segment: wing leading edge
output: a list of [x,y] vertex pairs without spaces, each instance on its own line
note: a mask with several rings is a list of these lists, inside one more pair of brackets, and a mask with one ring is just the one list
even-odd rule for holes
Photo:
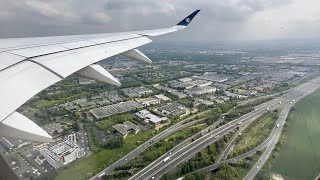
[[27,101],[42,90],[74,73],[80,76],[111,84],[119,86],[121,85],[119,81],[103,68],[95,63],[118,54],[121,54],[130,58],[148,63],[153,62],[136,48],[152,42],[151,37],[165,34],[181,30],[187,26],[200,10],[197,10],[184,19],[175,26],[169,28],[119,33],[115,33],[83,35],[34,38],[6,39],[0,39],[0,100],[2,103],[0,105],[0,136],[4,136],[28,140],[48,142],[52,140],[51,136],[26,117],[15,111]]

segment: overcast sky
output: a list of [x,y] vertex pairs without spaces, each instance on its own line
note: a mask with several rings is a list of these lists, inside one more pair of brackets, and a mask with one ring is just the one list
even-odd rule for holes
[[221,40],[248,40],[281,39],[319,38],[320,26],[320,0],[49,0],[0,0],[0,38],[12,37],[39,36],[96,33],[137,30],[167,27],[175,24],[196,9],[202,10],[186,31],[165,37],[165,40],[194,40],[200,41],[204,40],[208,41]]

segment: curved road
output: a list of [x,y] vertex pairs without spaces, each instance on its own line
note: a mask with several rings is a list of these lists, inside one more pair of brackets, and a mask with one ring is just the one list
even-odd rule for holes
[[280,126],[276,128],[275,133],[272,137],[271,141],[267,147],[266,151],[263,153],[258,161],[255,165],[244,178],[246,180],[252,180],[260,170],[262,166],[266,163],[267,160],[270,156],[280,138],[282,130],[290,110],[294,105],[295,103],[316,90],[320,87],[320,82],[319,77],[311,81],[317,85],[310,85],[308,86],[302,91],[303,95],[299,97],[294,101],[292,101],[285,106],[280,115],[277,124]]
[[[267,111],[276,109],[283,104],[288,103],[301,96],[305,93],[306,89],[311,89],[309,88],[315,87],[315,84],[308,82],[298,86],[288,93],[268,102],[262,104],[255,108],[255,111],[247,114],[235,120],[234,120],[227,124],[207,134],[186,146],[179,150],[180,151],[175,152],[170,155],[170,160],[164,162],[163,160],[166,158],[161,158],[156,161],[159,162],[152,165],[154,166],[145,168],[129,179],[158,179],[165,173],[176,166],[189,158],[196,153],[200,151],[208,145],[216,141],[224,135],[228,133],[237,127],[238,127],[239,123],[243,123],[252,121],[259,117]],[[319,78],[316,79],[315,82],[319,80]]]

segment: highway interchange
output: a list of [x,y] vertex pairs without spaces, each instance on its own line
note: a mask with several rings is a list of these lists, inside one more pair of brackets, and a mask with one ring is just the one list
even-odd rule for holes
[[98,179],[104,174],[108,174],[115,170],[115,168],[120,166],[124,164],[138,155],[153,145],[157,142],[183,129],[191,126],[201,121],[205,120],[204,118],[193,121],[190,121],[200,115],[204,114],[209,112],[211,110],[207,110],[202,112],[195,115],[193,115],[183,120],[156,135],[142,144],[132,151],[111,165],[106,168],[96,175],[91,178],[91,180]]
[[[200,138],[178,150],[174,152],[170,151],[171,154],[167,154],[167,157],[170,156],[170,161],[163,162],[166,156],[163,156],[156,160],[157,163],[152,163],[152,166],[148,166],[130,178],[131,179],[158,179],[169,170],[188,159],[198,152],[205,148],[206,146],[211,144],[218,140],[224,135],[230,132],[241,124],[243,123],[247,123],[256,119],[268,111],[271,111],[277,108],[286,104],[294,104],[296,100],[301,98],[319,88],[320,77],[301,85],[296,87],[291,91],[272,100],[255,107],[255,110],[212,131],[206,134]],[[276,131],[279,136],[282,131]],[[274,139],[278,136],[276,135],[271,139]]]
[[[275,128],[267,140],[256,148],[244,154],[226,161],[227,156],[232,149],[234,143],[229,143],[227,147],[220,157],[218,162],[203,169],[210,171],[218,167],[222,163],[226,163],[236,161],[252,155],[257,151],[267,147],[266,151],[262,155],[260,159],[251,171],[247,174],[246,179],[251,179],[256,175],[267,160],[278,140],[287,115],[289,111],[294,104],[298,100],[311,93],[319,87],[320,78],[316,78],[294,88],[290,91],[270,101],[254,107],[255,110],[218,128],[215,127],[224,120],[221,118],[213,125],[201,132],[202,136],[192,142],[191,138],[200,134],[198,133],[184,141],[143,169],[129,179],[160,179],[162,175],[169,171],[171,169],[190,158],[196,153],[200,151],[209,145],[219,140],[220,138],[229,133],[238,127],[242,127],[240,131],[244,129],[242,125],[246,125],[255,120],[268,111],[271,111],[280,107],[285,106],[284,110],[282,111],[277,124],[282,125],[278,128]],[[102,175],[111,173],[115,168],[124,164],[160,140],[165,138],[179,131],[196,123],[204,120],[203,118],[196,121],[190,121],[200,115],[210,111],[206,111],[190,117],[172,126],[166,130],[161,132],[135,149],[95,176],[91,179],[99,179]],[[164,160],[170,156],[170,160],[164,162]],[[235,139],[234,137],[231,142]],[[240,132],[238,131],[236,135]]]
[[286,104],[286,105],[283,109],[278,119],[277,123],[279,126],[271,133],[271,137],[272,137],[265,151],[261,156],[260,158],[254,166],[245,177],[244,179],[246,180],[250,180],[254,178],[258,173],[261,168],[265,163],[270,156],[277,143],[280,138],[282,130],[290,110],[294,105],[297,102],[307,95],[319,88],[319,80],[318,78],[315,80],[313,80],[314,85],[310,85],[306,87],[306,88],[302,90],[303,95],[291,102]]

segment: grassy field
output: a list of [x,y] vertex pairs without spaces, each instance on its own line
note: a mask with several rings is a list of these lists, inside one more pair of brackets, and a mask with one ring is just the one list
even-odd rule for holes
[[319,141],[320,135],[320,89],[297,103],[295,106],[295,110],[292,115],[292,121],[290,126],[288,130],[287,139],[280,153],[280,154],[272,168],[272,171],[281,175],[286,179],[294,180],[309,179],[313,179],[319,174],[320,170],[320,145]]
[[102,170],[106,166],[104,165],[109,165],[119,159],[124,155],[128,153],[138,146],[138,142],[142,143],[153,136],[153,129],[140,133],[136,135],[130,135],[126,138],[124,142],[124,147],[111,150],[102,149],[104,150],[90,156],[83,160],[66,167],[62,170],[56,178],[58,180],[76,180],[87,179]]
[[40,101],[36,101],[34,104],[34,106],[38,109],[46,108],[52,106],[53,106],[59,102],[60,101],[56,101],[52,100],[54,101],[42,100],[38,100]]
[[258,120],[250,124],[248,128],[247,128],[243,131],[241,136],[240,136],[236,139],[237,143],[231,155],[232,157],[237,156],[244,153],[249,151],[257,146],[267,139],[267,138],[270,134],[273,128],[278,117],[278,112],[269,112],[263,116]]

